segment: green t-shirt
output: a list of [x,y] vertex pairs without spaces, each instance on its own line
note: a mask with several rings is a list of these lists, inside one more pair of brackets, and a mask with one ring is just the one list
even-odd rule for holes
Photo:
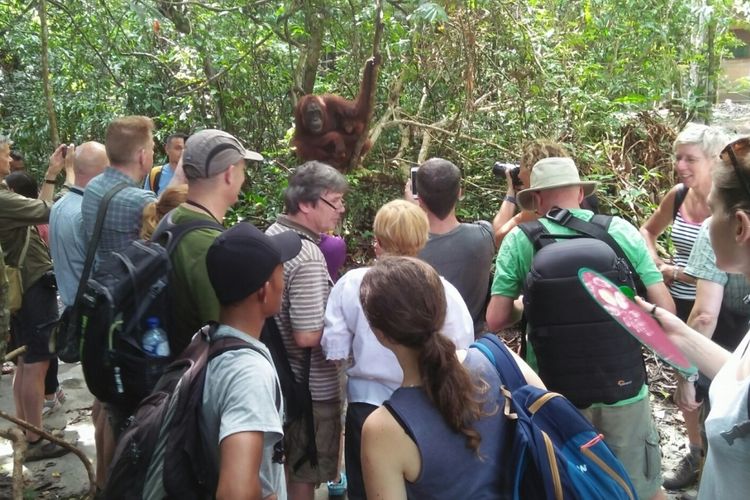
[[[534,253],[533,244],[517,226],[504,238],[496,260],[495,273],[491,289],[491,295],[499,295],[516,299],[521,293],[524,281],[530,269]],[[650,256],[643,238],[635,227],[623,219],[614,216],[607,231],[619,245],[646,287],[664,281]],[[551,234],[578,234],[573,230],[562,226],[545,218],[538,219]],[[594,215],[592,211],[581,209],[570,209],[571,215],[589,222]],[[645,384],[637,396],[607,406],[620,406],[638,401],[647,395],[647,388]],[[538,365],[530,342],[527,346],[527,355],[526,360],[533,369],[537,370]]]
[[[168,332],[172,356],[177,355],[188,345],[194,333],[209,321],[218,321],[219,311],[219,303],[208,276],[205,260],[208,249],[220,232],[215,229],[206,228],[192,230],[184,236],[170,258],[174,269],[169,284],[173,305],[174,330]],[[213,220],[209,215],[194,211],[180,206],[174,210],[172,218],[173,223],[181,223],[197,220]]]

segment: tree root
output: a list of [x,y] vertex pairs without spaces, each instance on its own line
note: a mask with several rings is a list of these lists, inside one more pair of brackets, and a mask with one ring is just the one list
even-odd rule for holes
[[[31,431],[39,435],[43,438],[60,446],[67,449],[77,456],[83,463],[89,479],[89,485],[88,498],[93,498],[96,491],[96,486],[94,470],[88,458],[80,449],[64,440],[32,424],[1,411],[0,412],[0,417],[10,421],[15,424],[23,428]],[[23,483],[22,468],[26,453],[27,443],[24,433],[19,429],[12,428],[6,431],[0,431],[0,437],[4,437],[13,443],[14,457],[13,480],[13,496],[14,500],[22,498],[23,492]]]

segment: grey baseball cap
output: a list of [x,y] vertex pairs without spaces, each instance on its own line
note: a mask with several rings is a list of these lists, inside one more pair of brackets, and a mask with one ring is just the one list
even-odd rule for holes
[[223,131],[215,129],[205,129],[190,136],[186,142],[183,154],[183,168],[187,179],[206,178],[211,177],[228,169],[230,165],[236,164],[240,159],[262,161],[263,157],[258,153],[244,148],[237,138]]

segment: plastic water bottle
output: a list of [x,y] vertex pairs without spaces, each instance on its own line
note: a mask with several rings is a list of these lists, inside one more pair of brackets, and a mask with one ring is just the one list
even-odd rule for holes
[[148,356],[156,358],[159,357],[169,357],[170,351],[168,340],[166,333],[160,326],[159,318],[154,317],[147,318],[147,329],[142,338],[142,345],[143,349]]

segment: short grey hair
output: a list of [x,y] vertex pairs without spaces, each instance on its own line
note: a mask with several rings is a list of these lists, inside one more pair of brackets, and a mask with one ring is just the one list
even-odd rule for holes
[[720,153],[729,141],[729,137],[716,127],[693,123],[689,123],[678,135],[673,146],[673,152],[679,145],[685,145],[694,144],[698,146],[706,157],[712,159],[718,159]]
[[309,161],[296,168],[289,181],[288,187],[284,191],[284,201],[287,214],[293,215],[299,212],[301,203],[309,203],[315,206],[324,192],[346,193],[349,187],[346,179],[339,171],[324,163],[317,161]]
[[2,134],[0,134],[0,147],[7,145],[9,147],[13,145],[13,142],[10,137]]

